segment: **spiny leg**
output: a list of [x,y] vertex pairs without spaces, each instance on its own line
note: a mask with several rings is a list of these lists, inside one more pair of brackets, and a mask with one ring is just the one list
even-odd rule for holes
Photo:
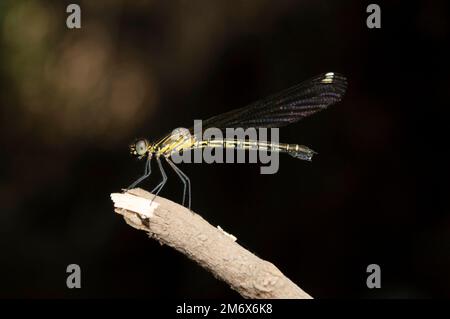
[[127,189],[128,190],[129,190],[136,187],[137,185],[145,179],[150,176],[151,172],[151,155],[149,155],[145,164],[145,168],[144,175],[142,176],[130,185]]
[[160,156],[156,157],[157,162],[162,175],[163,179],[152,191],[152,192],[154,195],[152,202],[162,189],[164,186],[167,180],[167,176],[165,172],[159,157]]
[[180,178],[182,181],[184,185],[183,198],[183,206],[184,206],[186,190],[186,185],[188,189],[188,208],[190,211],[191,205],[191,186],[189,177],[183,172],[168,158],[165,158]]

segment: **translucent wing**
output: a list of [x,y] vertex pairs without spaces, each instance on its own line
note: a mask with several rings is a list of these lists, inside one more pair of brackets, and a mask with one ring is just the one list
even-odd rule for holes
[[203,129],[210,127],[215,127],[223,129],[227,127],[240,127],[244,128],[253,127],[257,128],[262,127],[281,127],[300,120],[325,108],[340,101],[346,90],[347,84],[346,78],[340,74],[329,72],[331,73],[322,74],[276,94],[255,102],[245,107],[233,110],[213,117],[203,121]]

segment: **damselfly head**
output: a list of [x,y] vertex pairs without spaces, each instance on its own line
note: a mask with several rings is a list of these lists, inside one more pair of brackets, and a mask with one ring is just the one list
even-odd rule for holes
[[130,145],[130,152],[131,154],[139,157],[140,158],[144,157],[147,153],[149,150],[151,146],[148,140],[146,139],[138,139],[137,141]]

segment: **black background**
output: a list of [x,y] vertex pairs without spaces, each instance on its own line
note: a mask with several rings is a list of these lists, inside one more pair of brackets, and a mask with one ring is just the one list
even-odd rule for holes
[[[239,295],[182,255],[147,238],[146,234],[130,228],[113,210],[109,194],[129,185],[143,170],[143,163],[129,156],[127,145],[136,137],[156,138],[178,126],[192,126],[192,120],[204,118],[241,106],[323,72],[335,71],[346,75],[350,85],[342,102],[319,114],[281,130],[281,141],[308,145],[319,153],[310,164],[285,156],[280,157],[280,171],[274,175],[260,175],[257,164],[180,164],[193,183],[193,211],[237,236],[240,243],[264,259],[273,262],[280,270],[314,297],[401,298],[450,297],[450,218],[448,201],[447,131],[450,81],[448,64],[449,8],[447,1],[378,1],[382,11],[382,29],[367,29],[366,22],[368,1],[305,1],[132,1],[81,1],[82,29],[70,30],[65,27],[65,1],[2,1],[0,8],[1,155],[0,160],[0,297],[158,297],[235,298]],[[382,289],[369,290],[366,286],[366,266],[373,263],[381,265]],[[82,268],[82,289],[66,288],[66,267],[73,262]],[[179,201],[181,186],[172,173],[162,196]],[[150,189],[160,176],[155,176],[141,186]]]

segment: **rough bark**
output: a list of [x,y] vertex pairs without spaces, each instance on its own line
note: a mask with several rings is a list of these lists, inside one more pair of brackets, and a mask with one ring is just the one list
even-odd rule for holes
[[178,204],[161,197],[156,197],[152,203],[154,195],[141,189],[137,188],[121,194],[117,193],[110,195],[114,202],[116,213],[121,214],[130,226],[148,232],[151,237],[166,245],[174,248],[208,270],[216,277],[228,283],[230,287],[240,293],[243,297],[248,298],[268,299],[273,298],[310,299],[310,296],[290,280],[276,267],[271,263],[256,256],[238,244],[235,237],[225,232],[219,227],[215,227],[211,225],[199,215]]

